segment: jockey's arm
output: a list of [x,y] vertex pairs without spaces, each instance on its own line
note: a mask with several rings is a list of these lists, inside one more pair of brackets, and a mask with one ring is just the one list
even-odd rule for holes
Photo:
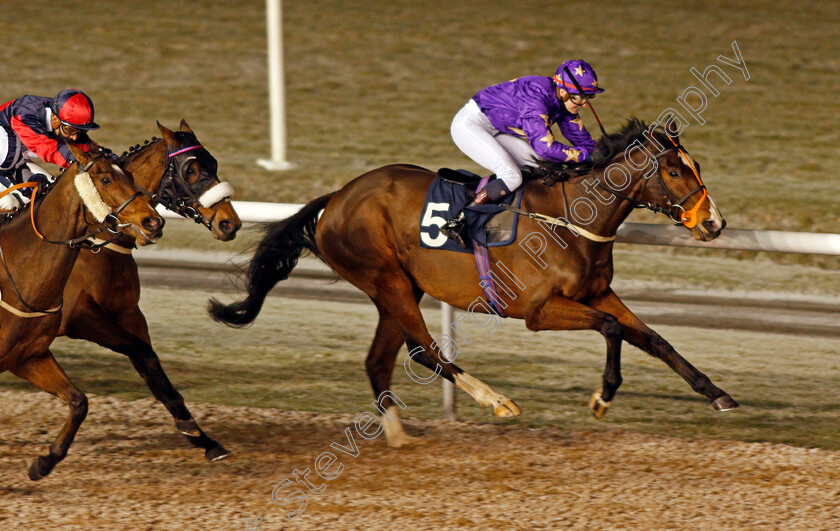
[[596,150],[596,142],[592,139],[591,135],[586,128],[580,115],[566,114],[558,123],[558,127],[561,133],[570,143],[576,149],[582,151],[580,162],[582,162],[590,157]]
[[66,145],[60,143],[55,139],[48,135],[48,131],[44,125],[37,117],[26,115],[18,115],[11,118],[11,126],[26,148],[36,154],[40,159],[64,168],[68,167],[75,159]]
[[[581,145],[574,143],[570,146],[556,140],[550,128],[550,121],[547,109],[540,113],[538,109],[522,116],[523,130],[527,136],[529,144],[538,156],[545,160],[555,162],[583,162],[594,148],[594,141],[591,145],[585,144]],[[560,125],[562,134],[569,138],[563,128],[563,121]]]

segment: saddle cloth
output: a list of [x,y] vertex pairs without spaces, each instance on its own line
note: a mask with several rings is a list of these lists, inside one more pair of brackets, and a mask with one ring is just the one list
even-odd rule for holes
[[[466,225],[463,239],[469,248],[463,249],[455,242],[439,232],[439,228],[449,219],[456,216],[468,200],[467,190],[471,191],[469,198],[473,197],[475,188],[481,177],[465,170],[451,170],[444,168],[438,171],[439,178],[433,180],[427,191],[420,221],[420,247],[470,253],[474,252],[473,243],[486,247],[506,246],[515,240],[518,214],[503,209],[495,204],[475,206],[464,210]],[[507,205],[515,205],[518,209],[521,203],[522,187],[514,194],[509,195],[501,202]]]

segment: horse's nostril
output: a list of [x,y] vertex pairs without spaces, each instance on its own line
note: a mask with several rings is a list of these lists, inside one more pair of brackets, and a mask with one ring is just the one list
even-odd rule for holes
[[143,219],[142,224],[143,228],[150,232],[159,232],[163,227],[164,221],[162,218],[154,217],[147,217]]
[[725,218],[722,222],[721,230],[725,229],[727,224],[726,225],[726,221]]
[[229,221],[225,220],[219,223],[219,229],[223,234],[228,235],[234,232],[235,228],[234,224]]

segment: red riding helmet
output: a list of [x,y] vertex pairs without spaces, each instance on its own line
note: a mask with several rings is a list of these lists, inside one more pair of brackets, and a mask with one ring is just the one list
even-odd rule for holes
[[94,122],[94,106],[92,101],[84,92],[74,89],[64,89],[54,99],[51,106],[52,112],[58,117],[62,124],[80,130],[91,130],[98,129],[100,126]]

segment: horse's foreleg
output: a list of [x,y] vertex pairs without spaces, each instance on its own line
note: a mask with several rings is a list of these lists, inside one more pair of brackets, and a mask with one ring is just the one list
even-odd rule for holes
[[589,406],[592,414],[598,418],[603,417],[622,381],[621,372],[621,343],[624,331],[617,319],[610,314],[574,301],[557,296],[551,296],[528,313],[525,318],[527,327],[532,330],[594,330],[602,334],[606,340],[607,356],[602,388],[592,396]]
[[[439,374],[472,396],[480,405],[493,407],[495,415],[502,417],[518,416],[522,411],[512,400],[495,391],[483,382],[467,373],[443,356],[427,329],[418,305],[414,298],[410,281],[407,277],[395,278],[396,274],[385,278],[380,278],[380,282],[384,282],[389,289],[380,290],[380,294],[375,300],[377,305],[385,309],[398,323],[409,340],[409,358],[406,363],[410,369],[412,361],[424,365],[435,373]],[[436,378],[420,379],[411,374],[409,376],[418,383],[429,383]]]
[[162,403],[174,418],[176,429],[185,435],[188,441],[194,446],[204,449],[206,458],[212,461],[223,459],[229,455],[228,451],[216,441],[205,434],[200,428],[186,406],[183,398],[171,382],[162,367],[158,356],[151,346],[151,342],[145,318],[138,308],[124,313],[117,322],[108,314],[93,308],[85,314],[76,314],[67,329],[67,336],[91,341],[128,357],[136,371],[141,375],[155,398]]
[[738,404],[726,393],[714,385],[709,378],[681,356],[670,344],[636,317],[624,304],[611,289],[607,293],[592,302],[592,306],[615,316],[624,328],[625,332],[625,339],[631,344],[651,355],[663,361],[687,382],[694,391],[707,397],[716,410],[723,411],[737,408]]
[[70,407],[70,413],[68,418],[46,456],[40,456],[30,465],[29,476],[31,480],[38,480],[50,473],[56,464],[64,458],[81,424],[86,416],[88,408],[87,397],[74,385],[70,381],[51,353],[49,350],[41,356],[26,359],[24,363],[12,370],[12,373],[51,394],[58,396],[66,401]]

